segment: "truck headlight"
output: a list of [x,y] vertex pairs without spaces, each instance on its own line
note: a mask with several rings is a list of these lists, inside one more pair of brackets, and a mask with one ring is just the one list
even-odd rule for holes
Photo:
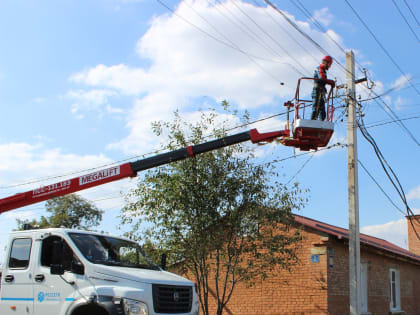
[[130,299],[124,298],[121,300],[123,301],[123,305],[124,311],[126,315],[138,315],[136,314],[144,315],[148,315],[148,309],[146,304],[142,302]]

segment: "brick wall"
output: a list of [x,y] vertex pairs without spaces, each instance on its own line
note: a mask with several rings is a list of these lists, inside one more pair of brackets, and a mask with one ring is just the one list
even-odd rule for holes
[[[304,231],[303,234],[304,239],[298,252],[299,259],[299,263],[293,267],[291,271],[282,270],[280,276],[258,281],[254,287],[248,288],[242,284],[237,286],[233,296],[228,306],[232,314],[239,314],[243,315],[250,314],[278,315],[282,314],[286,315],[314,315],[327,313],[327,275],[325,246],[320,246],[314,247],[314,243],[319,244],[321,240],[320,234]],[[319,263],[311,263],[311,251],[322,252],[322,247],[324,247],[324,254],[319,255]]]
[[[280,276],[255,281],[255,285],[249,288],[242,284],[238,284],[224,314],[255,315],[253,314],[270,315],[318,315],[322,314],[339,315],[349,315],[349,302],[348,245],[346,240],[338,240],[331,236],[329,237],[316,230],[306,227],[302,234],[304,238],[298,251],[299,263],[293,267],[290,272],[282,270]],[[389,280],[389,269],[394,268],[400,270],[401,288],[401,305],[405,315],[420,315],[420,266],[400,259],[396,256],[388,255],[384,252],[371,247],[361,246],[361,263],[367,263],[368,295],[368,310],[371,315],[382,315],[389,314],[390,293]],[[210,314],[216,314],[216,301],[210,294]],[[320,262],[312,262],[312,255],[318,255]],[[210,285],[214,293],[214,286]]]
[[[390,314],[390,301],[389,268],[400,270],[401,309],[404,311],[404,315],[420,315],[420,266],[404,261],[380,251],[369,247],[361,246],[361,263],[367,263],[367,281],[368,303],[368,312],[373,315],[377,315]],[[333,248],[335,252],[334,259],[334,266],[328,268],[328,306],[329,314],[337,314],[344,315],[349,314],[349,303],[348,246],[343,242],[331,240],[328,244],[329,248]]]
[[[232,297],[227,306],[227,309],[224,314],[228,314],[253,315],[257,314],[264,315],[316,315],[327,314],[328,303],[327,298],[327,268],[326,247],[322,242],[323,236],[318,232],[305,230],[301,232],[304,238],[298,251],[299,263],[292,267],[291,271],[284,270],[280,270],[280,276],[274,277],[270,277],[264,280],[259,279],[255,281],[255,285],[251,287],[246,287],[246,285],[241,283],[236,286]],[[210,314],[216,314],[216,301],[209,293],[210,307]],[[314,253],[319,255],[319,262],[311,262],[311,258]],[[212,291],[215,292],[214,285],[210,285]]]
[[[414,215],[416,216],[411,216],[407,217],[408,233],[408,239],[409,251],[415,254],[420,255],[420,241],[415,233],[412,225],[413,224],[415,229],[420,236],[420,215]],[[409,218],[413,219],[411,220],[412,224],[411,225]]]

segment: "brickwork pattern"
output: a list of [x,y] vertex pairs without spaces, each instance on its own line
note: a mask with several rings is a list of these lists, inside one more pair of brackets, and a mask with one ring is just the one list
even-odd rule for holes
[[413,225],[418,234],[420,234],[420,215],[414,215],[416,216],[412,216],[412,221],[411,219],[412,224],[410,223],[408,218],[407,217],[408,235],[408,239],[409,251],[415,254],[420,255],[420,240],[418,240],[417,236],[413,228]]
[[[255,286],[247,287],[243,284],[238,284],[224,314],[257,315],[349,315],[349,305],[348,244],[346,240],[338,240],[333,237],[327,237],[321,232],[307,227],[302,233],[304,238],[298,251],[299,263],[293,267],[290,272],[282,270],[280,276],[255,281]],[[420,266],[407,260],[374,248],[366,246],[361,246],[361,263],[367,263],[368,295],[368,312],[372,315],[385,315],[390,314],[390,302],[389,269],[394,268],[400,270],[401,300],[401,308],[405,315],[420,315]],[[210,294],[210,314],[216,314],[216,300]],[[315,253],[319,255],[319,262],[312,262],[311,256]],[[214,285],[210,285],[214,293]]]
[[[420,287],[420,266],[396,258],[389,255],[385,256],[384,253],[367,247],[361,246],[361,263],[367,263],[367,272],[368,312],[373,315],[390,314],[390,295],[389,272],[390,268],[396,269],[400,271],[400,280],[401,310],[403,310],[405,315],[420,315],[420,299],[418,294]],[[344,315],[349,314],[349,278],[348,271],[349,267],[348,256],[348,247],[342,242],[334,241],[330,241],[328,246],[335,249],[334,267],[329,267],[328,274],[328,306],[329,314],[337,314]]]

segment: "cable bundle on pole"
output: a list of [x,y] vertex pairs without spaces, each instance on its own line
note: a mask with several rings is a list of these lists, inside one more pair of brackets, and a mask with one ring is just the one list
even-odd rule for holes
[[363,137],[370,143],[373,148],[378,159],[386,175],[397,192],[400,198],[405,206],[408,219],[418,239],[420,240],[420,235],[416,230],[414,225],[412,221],[413,217],[419,225],[420,223],[419,219],[415,215],[408,204],[406,197],[405,192],[397,176],[385,158],[379,147],[374,139],[368,131],[365,125],[362,115],[360,115],[357,123]]

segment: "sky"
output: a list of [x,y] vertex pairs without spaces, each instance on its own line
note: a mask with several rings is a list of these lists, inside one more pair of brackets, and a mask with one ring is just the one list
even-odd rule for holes
[[[357,78],[365,77],[362,68],[366,69],[368,83],[357,84],[356,93],[361,101],[365,123],[387,161],[397,175],[412,210],[420,214],[419,142],[420,138],[420,66],[418,62],[420,29],[420,2],[412,0],[381,1],[380,15],[377,1],[344,0],[336,1],[293,0],[272,2],[284,15],[271,8],[262,0],[190,0],[180,1],[158,0],[88,0],[39,1],[3,0],[0,7],[0,198],[87,173],[94,168],[124,161],[134,161],[158,149],[164,140],[152,134],[151,123],[157,121],[170,121],[177,109],[187,120],[194,121],[199,110],[213,108],[220,112],[223,99],[240,112],[249,111],[252,121],[285,112],[284,102],[294,98],[298,77],[311,76],[325,53],[332,55],[335,60],[327,76],[340,84],[345,84],[345,51],[354,51]],[[259,163],[274,161],[286,184],[298,181],[303,188],[309,189],[307,206],[295,213],[338,226],[348,228],[347,153],[343,146],[300,156],[303,152],[276,143],[264,146],[255,146]],[[388,240],[407,249],[407,226],[405,217],[388,199],[401,209],[406,209],[391,183],[386,177],[370,144],[358,133],[358,157],[386,195],[363,169],[359,167],[359,207],[361,232]],[[79,194],[104,211],[104,219],[99,229],[119,236],[129,230],[127,226],[120,227],[120,210],[124,205],[124,196],[138,182],[134,177],[84,191]],[[6,245],[8,233],[16,227],[16,219],[37,219],[46,214],[42,203],[0,214],[0,249]],[[346,143],[346,119],[342,99],[336,98],[335,131],[329,144]],[[286,126],[283,115],[248,126],[263,131],[281,130]],[[363,101],[373,97],[375,93],[383,96],[375,101]],[[393,121],[392,113],[402,120],[403,126]],[[310,86],[305,86],[302,93],[310,97]],[[235,117],[230,117],[232,127],[240,124]]]

